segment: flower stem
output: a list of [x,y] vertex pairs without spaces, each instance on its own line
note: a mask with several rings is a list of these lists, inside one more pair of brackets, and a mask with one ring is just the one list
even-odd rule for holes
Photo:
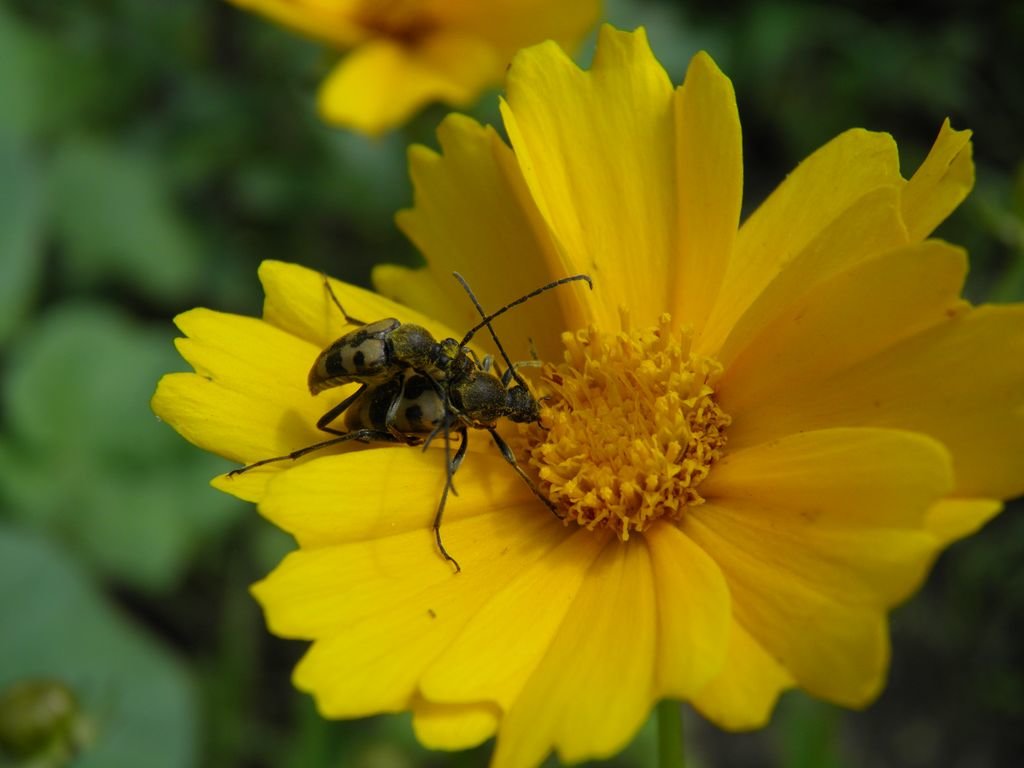
[[658,744],[658,768],[685,768],[686,763],[684,749],[683,727],[681,705],[677,702],[663,699],[657,706]]

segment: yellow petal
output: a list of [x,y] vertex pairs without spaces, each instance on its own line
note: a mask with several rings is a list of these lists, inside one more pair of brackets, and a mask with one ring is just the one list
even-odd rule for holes
[[[757,502],[716,502],[691,513],[694,520],[713,532],[733,551],[730,561],[719,561],[730,587],[738,576],[727,562],[741,562],[740,570],[753,572],[758,567],[777,572],[780,579],[798,582],[833,603],[876,609],[890,608],[918,588],[938,549],[936,538],[922,528],[916,529],[859,526],[832,528],[810,522],[796,514],[786,514]],[[741,617],[759,609],[748,604],[740,606],[740,597],[735,594],[736,614]]]
[[[412,532],[422,536],[425,548],[434,552],[432,521],[446,480],[443,442],[438,438],[436,446],[425,452],[418,447],[392,446],[355,451],[341,456],[325,456],[276,474],[259,511],[307,547],[320,546]],[[555,519],[493,448],[487,435],[472,436],[471,449],[454,480],[459,496],[448,496],[442,530],[447,548],[461,561],[462,555],[476,546],[472,540],[462,542],[457,523],[460,519],[497,510],[508,510],[510,526],[525,518]],[[471,450],[479,438],[478,452]]]
[[567,50],[575,48],[599,17],[601,6],[600,0],[561,0],[554,2],[547,0],[489,0],[485,4],[474,0],[449,2],[434,3],[432,11],[455,29],[487,39],[499,50],[503,52],[503,67],[515,51],[546,39],[554,40]]
[[692,700],[694,707],[704,716],[720,727],[730,730],[743,730],[759,728],[767,724],[781,692],[796,685],[793,677],[733,618],[729,631],[725,659],[718,674]]
[[[264,403],[257,398],[248,397],[225,388],[203,376],[185,373],[173,373],[162,377],[150,404],[154,413],[194,445],[242,464],[247,462],[250,456],[275,455],[271,446],[275,443],[277,434],[271,417],[253,420],[252,415],[261,413]],[[261,498],[268,475],[263,475],[258,481],[239,483],[235,487],[220,489],[245,500],[254,501]]]
[[726,653],[731,616],[729,592],[721,572],[712,559],[672,524],[660,524],[647,531],[644,536],[650,550],[657,598],[658,632],[655,680],[657,698],[689,698],[719,673]]
[[948,455],[942,445],[925,435],[889,429],[839,428],[789,434],[774,440],[729,453],[713,467],[700,489],[705,498],[715,503],[756,505],[769,520],[779,524],[854,529],[865,527],[920,527],[931,503],[949,493],[952,481]]
[[318,351],[315,347],[259,319],[199,308],[183,313],[175,318],[175,324],[187,337],[176,339],[176,346],[181,355],[199,374],[233,391],[264,396],[269,408],[282,411],[294,401],[296,393],[305,390],[309,400],[305,379],[308,368]]
[[428,749],[458,750],[471,748],[494,736],[498,728],[500,712],[495,705],[484,703],[460,704],[442,704],[421,700],[415,703],[413,710],[413,727],[417,740]]
[[[516,576],[516,567],[528,567],[563,540],[556,522],[539,516],[514,514],[505,510],[481,514],[452,523],[464,541],[474,543],[462,551],[464,571],[456,574],[437,552],[431,533],[410,529],[368,540],[303,549],[290,553],[271,574],[251,589],[267,612],[267,620],[274,632],[284,636],[309,639],[328,638],[374,619],[383,623],[418,621],[420,613],[450,631],[452,622],[462,624],[480,608],[475,602],[472,612],[462,615],[462,601],[475,601],[479,591],[486,599]],[[432,662],[428,656],[418,662],[424,668]]]
[[945,499],[935,504],[929,511],[926,522],[929,532],[938,537],[943,546],[974,533],[1002,510],[1003,505],[1000,501],[991,499]]
[[731,254],[739,222],[743,181],[741,132],[736,101],[732,85],[707,54],[702,52],[691,60],[684,85],[675,92],[676,153],[678,201],[679,253],[674,263],[669,309],[680,324],[701,327],[717,294]]
[[551,516],[513,515],[506,510],[453,522],[451,543],[464,545],[458,552],[464,570],[456,575],[437,553],[429,531],[412,531],[376,539],[294,552],[267,578],[251,588],[263,607],[271,631],[281,636],[316,639],[294,673],[295,686],[314,694],[320,711],[328,717],[351,717],[415,707],[417,684],[425,668],[444,650],[496,591],[559,543],[561,526]]
[[504,121],[531,194],[576,271],[590,273],[596,282],[593,299],[596,320],[606,329],[618,326],[618,305],[629,306],[638,326],[653,325],[668,304],[668,289],[664,277],[675,257],[674,233],[669,225],[676,215],[675,170],[672,161],[675,139],[671,84],[661,65],[654,59],[643,31],[625,33],[603,27],[591,71],[581,72],[554,42],[543,44],[518,53],[508,75]]
[[528,569],[517,575],[470,620],[460,634],[430,666],[421,683],[421,690],[428,699],[443,701],[492,700],[507,710],[520,694],[525,683],[547,651],[553,636],[560,630],[567,611],[577,597],[593,561],[608,543],[608,536],[577,530],[547,556],[538,560]]
[[773,399],[746,410],[730,427],[730,445],[749,445],[796,432],[834,426],[879,426],[923,432],[941,441],[952,454],[956,481],[954,495],[966,498],[1011,498],[1024,493],[1024,306],[984,306],[952,318],[825,379],[794,381]]
[[384,38],[376,38],[364,43],[344,58],[322,83],[318,96],[319,111],[325,121],[351,128],[372,136],[381,134],[401,124],[427,103],[439,100],[454,106],[466,106],[490,82],[500,74],[502,64],[493,48],[482,40],[446,32],[438,32],[411,49]]
[[[316,349],[314,355],[302,365],[306,372],[320,351],[344,334],[356,330],[357,326],[346,323],[343,315],[334,304],[325,288],[323,274],[297,265],[276,261],[263,261],[258,272],[266,295],[263,320],[311,343]],[[452,331],[436,319],[392,301],[376,293],[330,278],[331,288],[348,314],[366,324],[392,316],[405,323],[414,323],[425,327],[439,340],[453,335]]]
[[[876,581],[869,572],[875,567],[904,579],[904,568],[888,567],[889,561],[930,555],[926,541],[916,546],[909,539],[936,541],[926,534],[894,533],[892,550],[875,555],[873,549],[886,540],[881,537],[841,531],[814,532],[805,542],[793,529],[798,523],[776,531],[769,525],[755,525],[756,508],[726,515],[718,504],[708,504],[688,516],[684,530],[721,566],[732,595],[735,618],[810,694],[847,706],[864,706],[880,691],[888,664],[889,648],[884,609],[864,598]],[[841,600],[844,580],[856,575],[853,599]]]
[[731,594],[734,615],[756,646],[740,650],[744,663],[761,672],[751,705],[731,709],[743,687],[734,677],[711,689],[715,694],[704,704],[715,720],[734,728],[757,726],[786,680],[763,661],[762,648],[812,694],[849,706],[865,705],[881,687],[888,659],[885,611],[919,586],[940,545],[922,524],[933,504],[948,492],[951,482],[949,460],[941,445],[923,435],[876,429],[833,429],[792,435],[729,455],[718,464],[702,486],[710,502],[690,511],[682,530],[706,550],[724,572]]
[[348,47],[357,43],[367,35],[367,31],[356,22],[354,2],[310,3],[298,3],[293,0],[229,0],[232,4],[260,14],[282,25],[315,39],[340,47]]
[[890,135],[855,129],[842,134],[805,159],[742,225],[720,291],[705,328],[700,329],[696,348],[707,354],[717,350],[741,316],[787,264],[867,194],[884,187],[898,189],[904,184],[899,172],[897,148]]
[[[490,127],[485,128],[468,118],[456,115],[445,120],[437,131],[443,154],[419,146],[410,150],[410,170],[415,191],[415,208],[399,213],[397,223],[427,258],[431,279],[426,286],[421,278],[404,285],[396,268],[375,272],[375,280],[390,279],[389,292],[414,306],[434,306],[443,312],[437,316],[455,328],[467,330],[480,319],[470,300],[450,273],[457,271],[465,277],[485,310],[494,310],[554,279],[570,274],[529,194],[511,151]],[[589,315],[582,310],[589,301],[589,291],[582,285],[561,287],[502,318],[494,324],[514,359],[529,359],[528,337],[536,340],[545,359],[560,356],[559,331],[589,322]],[[421,302],[420,290],[436,286]]]
[[786,295],[784,300],[759,313],[758,327],[744,323],[773,291],[775,283],[763,294],[730,337],[723,352],[727,369],[716,388],[721,406],[741,425],[747,409],[756,409],[759,402],[769,401],[796,382],[817,380],[879,352],[905,338],[945,320],[965,306],[959,297],[967,267],[966,254],[960,249],[938,241],[927,241],[882,255],[848,269],[819,284]]
[[154,411],[195,445],[243,463],[284,453],[323,438],[314,425],[327,407],[309,394],[305,381],[306,373],[318,349],[260,320],[197,308],[176,317],[176,324],[189,337],[176,340],[180,353],[195,369],[197,374],[170,374],[162,379],[153,398]]
[[653,701],[653,670],[656,651],[656,608],[649,552],[644,545],[610,543],[592,565],[546,655],[503,720],[493,761],[494,768],[538,764],[554,746],[564,763],[608,756],[624,748],[645,719]]
[[727,369],[739,352],[753,343],[757,335],[764,332],[766,326],[781,314],[789,312],[822,283],[852,269],[871,258],[905,245],[907,238],[899,214],[899,199],[897,189],[881,188],[868,193],[852,204],[791,258],[738,319],[715,356]]
[[[413,268],[391,264],[378,264],[373,267],[371,280],[377,293],[401,305],[413,308],[428,317],[436,318],[452,328],[469,328],[464,325],[463,314],[449,295],[447,281],[456,282],[450,272],[442,275],[436,275],[430,268]],[[414,147],[410,149],[410,156],[419,148]],[[469,304],[468,298],[463,294],[465,301]]]
[[969,193],[974,183],[974,168],[972,159],[971,134],[969,130],[957,131],[952,129],[947,118],[927,158],[904,188],[902,210],[907,227],[913,240],[924,239],[957,207]]

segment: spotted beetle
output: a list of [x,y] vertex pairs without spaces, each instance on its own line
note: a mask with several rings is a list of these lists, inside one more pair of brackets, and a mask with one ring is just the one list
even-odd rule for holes
[[[401,443],[426,446],[441,432],[446,442],[446,481],[432,527],[440,554],[460,572],[461,568],[442,543],[440,525],[449,491],[454,493],[453,477],[464,459],[468,445],[468,428],[487,430],[503,456],[533,492],[556,516],[562,516],[519,465],[511,449],[495,428],[500,417],[519,423],[539,422],[539,404],[516,369],[538,362],[512,363],[491,325],[493,319],[548,290],[572,281],[585,281],[592,289],[592,282],[588,275],[576,275],[553,281],[487,314],[462,276],[454,273],[482,318],[459,342],[449,337],[439,342],[422,326],[402,323],[393,317],[368,324],[347,314],[325,278],[324,286],[347,322],[361,327],[344,335],[320,352],[308,375],[308,386],[312,395],[337,386],[359,382],[359,389],[326,412],[317,422],[317,428],[336,437],[300,448],[286,455],[260,460],[228,473],[233,476],[273,462],[297,459],[307,454],[348,441]],[[481,362],[468,346],[474,335],[486,326],[507,367],[500,373],[488,355]],[[449,435],[453,431],[459,435],[459,445],[453,457],[447,449]],[[340,430],[330,425],[344,412],[346,430]]]

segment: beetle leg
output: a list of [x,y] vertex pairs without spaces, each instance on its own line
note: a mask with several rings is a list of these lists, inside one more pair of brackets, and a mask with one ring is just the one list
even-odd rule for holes
[[359,320],[349,315],[345,310],[336,296],[331,286],[327,274],[321,273],[325,287],[332,301],[342,314],[348,324],[360,326],[368,325],[365,321]]
[[[445,404],[445,419],[432,430],[423,443],[423,450],[426,451],[435,437],[444,430],[445,438],[445,452],[446,466],[450,465],[450,454],[449,440],[450,428],[454,419],[459,418],[453,415],[454,410],[446,391],[433,377],[428,377],[437,394]],[[446,488],[454,495],[459,496],[451,476],[454,472],[449,474]]]
[[[446,455],[446,480],[433,524],[433,530],[438,548],[443,557],[454,565],[456,574],[460,572],[461,568],[457,561],[450,555],[443,545],[440,530],[442,519],[449,490],[454,491],[452,479],[465,456],[468,443],[468,435],[466,425],[459,424],[458,430],[461,440],[460,445],[451,461],[448,463]],[[447,441],[447,430],[446,432],[446,445]]]
[[227,477],[232,477],[260,466],[276,462],[292,460],[293,461],[305,455],[334,445],[353,440],[358,440],[362,442],[384,442],[397,443],[406,441],[396,437],[385,431],[370,429],[360,429],[334,438],[309,445],[285,455],[261,460],[229,472]]
[[364,382],[355,393],[347,397],[324,414],[318,421],[316,425],[319,430],[332,434],[341,436],[347,434],[341,431],[327,426],[352,405],[355,401],[366,389],[368,385]]
[[468,433],[464,424],[457,430],[460,436],[460,444],[456,452],[449,465],[450,469],[449,477],[449,481],[453,478],[460,466],[466,454],[468,446]]
[[397,429],[394,422],[397,416],[398,410],[404,399],[404,388],[400,388],[388,407],[385,418],[385,429],[399,441],[411,446],[417,446],[424,442],[423,438],[415,435],[404,433]]
[[502,384],[507,388],[519,369],[526,368],[539,368],[543,366],[542,360],[531,360],[529,361],[518,361],[501,375]]
[[532,479],[527,475],[519,465],[511,449],[508,445],[492,426],[486,428],[505,459],[526,483],[537,498],[541,500],[558,519],[564,519],[564,515],[560,513],[552,501],[545,496],[536,485]]

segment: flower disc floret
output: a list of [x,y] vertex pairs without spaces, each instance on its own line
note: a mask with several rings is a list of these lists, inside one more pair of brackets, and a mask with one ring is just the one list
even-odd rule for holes
[[365,0],[357,8],[354,15],[357,24],[368,30],[403,43],[412,44],[424,38],[436,29],[438,25],[437,20],[430,14],[430,10],[422,0],[390,0],[386,3],[379,0]]
[[679,521],[687,508],[705,502],[697,489],[722,454],[730,419],[714,400],[713,381],[722,368],[715,360],[691,353],[691,332],[673,330],[670,315],[664,314],[655,328],[604,333],[592,327],[563,335],[566,361],[545,371],[544,383],[550,394],[542,415],[543,428],[530,431],[530,462],[538,471],[543,491],[567,518],[590,530],[609,527],[623,542],[661,517]]

